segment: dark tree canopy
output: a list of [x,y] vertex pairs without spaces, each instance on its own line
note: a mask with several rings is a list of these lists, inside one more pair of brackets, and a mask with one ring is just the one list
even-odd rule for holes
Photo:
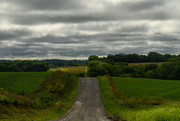
[[47,63],[35,60],[31,61],[32,60],[27,60],[19,61],[21,60],[18,60],[14,61],[8,61],[0,63],[0,72],[41,72],[49,70],[49,65]]
[[[108,55],[107,57],[99,58],[100,57],[94,55],[89,57],[88,66],[88,76],[98,76],[109,75],[113,76],[130,77],[147,78],[166,79],[180,80],[180,56],[178,55],[172,55],[168,54],[162,55],[156,52],[151,52],[147,55],[129,54],[122,54]],[[128,63],[138,63],[140,62],[167,62],[160,65],[159,66],[156,64],[148,64],[140,65],[128,66]]]
[[99,58],[99,57],[95,55],[91,55],[88,60],[88,61],[92,61],[92,60],[96,61],[100,61],[105,62],[110,64],[114,64],[113,65],[117,62],[133,63],[148,62],[167,62],[169,58],[179,57],[179,55],[175,55],[165,54],[163,55],[156,52],[149,52],[148,55],[131,54],[113,54],[115,55],[111,54],[107,55],[107,57],[105,57]]

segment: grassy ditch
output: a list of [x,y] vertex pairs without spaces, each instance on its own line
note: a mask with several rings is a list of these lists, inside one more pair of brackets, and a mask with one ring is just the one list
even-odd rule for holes
[[105,109],[108,114],[118,118],[122,120],[133,121],[179,121],[180,119],[180,102],[179,104],[180,96],[180,82],[178,81],[165,80],[147,79],[133,78],[129,78],[113,77],[113,78],[105,76],[101,76],[103,77],[98,77],[99,85],[103,104]]
[[27,92],[23,95],[20,94],[15,92],[9,91],[2,89],[0,91],[0,120],[8,121],[15,120],[31,120],[35,121],[37,120],[44,121],[56,118],[63,115],[64,114],[69,110],[73,103],[73,100],[76,94],[78,85],[78,78],[72,76],[72,74],[60,71],[56,71],[52,73],[52,75],[45,78],[40,85],[36,90],[31,92]]

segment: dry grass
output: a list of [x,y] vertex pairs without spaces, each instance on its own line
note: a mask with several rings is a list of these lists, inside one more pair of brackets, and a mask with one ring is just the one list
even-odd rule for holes
[[51,71],[55,71],[60,70],[65,72],[76,73],[82,72],[82,73],[86,72],[87,68],[86,66],[78,66],[76,67],[67,67],[57,68],[53,68],[49,70]]

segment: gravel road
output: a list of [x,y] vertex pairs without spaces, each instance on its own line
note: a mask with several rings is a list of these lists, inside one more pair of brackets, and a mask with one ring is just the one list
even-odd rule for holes
[[101,100],[100,92],[99,91],[98,82],[96,78],[88,77],[84,77],[86,78],[79,78],[78,94],[77,94],[75,98],[74,103],[71,109],[62,117],[52,120],[50,121],[109,121],[111,120],[107,119],[105,114]]

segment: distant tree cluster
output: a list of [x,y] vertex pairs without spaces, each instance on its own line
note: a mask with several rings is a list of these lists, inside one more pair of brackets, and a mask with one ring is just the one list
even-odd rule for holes
[[50,59],[48,60],[42,60],[42,62],[45,62],[49,64],[51,68],[62,67],[77,66],[86,66],[88,61],[86,60],[62,60],[54,59]]
[[[180,57],[178,56],[170,55],[172,56],[165,57],[165,55],[161,55],[154,52],[152,52],[147,55],[149,56],[143,56],[135,54],[130,54],[126,55],[122,54],[116,55],[108,55],[107,58],[99,58],[99,57],[94,55],[89,57],[88,62],[88,75],[91,76],[98,76],[109,75],[113,76],[130,77],[147,78],[166,79],[180,80]],[[147,59],[149,61],[143,61],[146,62],[162,62],[163,59],[168,62],[162,64],[162,65],[153,64],[137,65],[139,66],[134,65],[132,66],[128,66],[128,62],[140,62],[138,61],[137,61],[139,57],[143,57]],[[132,60],[128,60],[126,57],[130,56]],[[127,60],[129,61],[124,61]]]
[[47,63],[35,60],[31,61],[32,60],[25,60],[23,61],[17,60],[13,61],[9,61],[1,62],[0,65],[0,72],[41,72],[49,70],[49,65]]
[[131,54],[114,54],[116,55],[110,54],[106,57],[99,58],[98,56],[94,55],[90,56],[88,60],[89,61],[91,61],[92,60],[105,62],[113,65],[117,62],[133,63],[148,62],[167,62],[169,58],[171,58],[180,57],[180,55],[175,55],[165,54],[163,55],[156,52],[149,52],[149,54],[147,55]]

